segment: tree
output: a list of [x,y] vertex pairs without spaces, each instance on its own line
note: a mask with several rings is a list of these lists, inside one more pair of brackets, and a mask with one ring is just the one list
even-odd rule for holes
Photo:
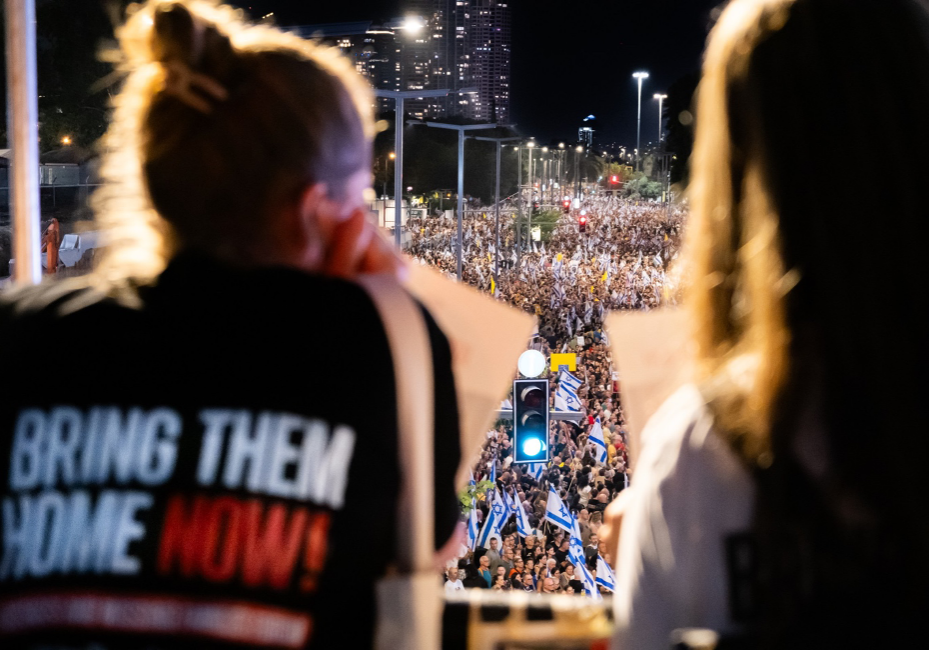
[[465,516],[469,515],[472,507],[472,501],[484,501],[487,497],[487,492],[494,489],[494,483],[487,480],[483,480],[473,485],[468,484],[459,494],[459,499],[462,507],[462,511]]

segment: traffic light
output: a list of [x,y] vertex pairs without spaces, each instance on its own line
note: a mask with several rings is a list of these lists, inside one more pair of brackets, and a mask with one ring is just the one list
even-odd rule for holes
[[570,199],[565,199],[563,202],[563,213],[567,214],[570,213],[571,202]]
[[619,182],[619,176],[617,175],[612,175],[610,178],[610,183],[613,184],[618,184]]
[[541,206],[540,202],[538,201],[534,201],[532,205],[532,214],[534,215],[539,213]]
[[514,463],[522,463],[546,462],[550,459],[549,436],[549,383],[547,379],[514,380],[513,400],[514,434]]
[[586,231],[586,227],[588,222],[588,219],[586,211],[582,211],[580,215],[578,220],[579,230],[582,233]]

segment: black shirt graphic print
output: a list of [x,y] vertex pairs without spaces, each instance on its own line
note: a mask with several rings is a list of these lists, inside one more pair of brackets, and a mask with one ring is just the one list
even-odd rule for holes
[[[92,642],[105,648],[266,647],[287,648],[370,647],[375,615],[374,584],[392,558],[399,477],[393,367],[386,337],[371,299],[356,285],[281,268],[236,270],[199,255],[185,254],[171,264],[155,286],[141,291],[131,305],[69,281],[12,291],[0,296],[0,367],[5,376],[0,411],[0,639],[2,647],[83,647]],[[453,481],[459,458],[457,411],[448,342],[427,313],[435,370],[436,428],[436,540],[439,545],[452,533],[458,513]]]

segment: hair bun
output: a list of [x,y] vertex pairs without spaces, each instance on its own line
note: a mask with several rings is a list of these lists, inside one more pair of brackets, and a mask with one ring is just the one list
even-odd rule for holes
[[190,11],[182,3],[166,3],[158,5],[155,9],[153,18],[154,26],[152,37],[152,46],[154,58],[162,63],[175,62],[180,62],[195,68],[199,61],[202,50],[202,26],[198,25]]
[[154,59],[162,63],[180,62],[193,70],[204,72],[224,81],[230,70],[235,53],[229,38],[218,29],[214,24],[192,12],[184,1],[161,3],[155,9],[153,19],[152,48]]

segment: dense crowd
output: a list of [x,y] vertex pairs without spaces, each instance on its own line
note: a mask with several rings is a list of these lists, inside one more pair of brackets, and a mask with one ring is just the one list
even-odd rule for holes
[[[461,549],[461,557],[448,565],[446,589],[452,591],[469,587],[547,593],[582,593],[584,586],[577,563],[578,553],[569,558],[570,534],[546,519],[546,505],[552,488],[577,521],[587,570],[595,579],[599,560],[611,566],[613,561],[597,536],[606,506],[628,485],[625,424],[602,322],[607,310],[650,309],[674,300],[677,293],[668,277],[670,265],[678,257],[684,210],[651,203],[636,203],[608,196],[588,198],[582,206],[588,222],[581,233],[577,211],[563,215],[546,243],[525,243],[517,252],[514,229],[501,225],[501,246],[496,249],[493,211],[463,223],[463,280],[539,317],[539,332],[531,345],[548,356],[553,352],[574,352],[577,356],[576,377],[582,382],[576,393],[581,407],[576,421],[552,421],[552,461],[544,468],[512,464],[512,426],[504,422],[491,432],[474,469],[477,517],[482,526],[495,493],[511,495],[521,503],[532,530],[518,532],[514,517],[483,546],[476,542]],[[451,219],[429,218],[412,221],[410,254],[420,263],[432,265],[452,276],[456,271],[457,224]],[[601,427],[607,456],[603,462],[589,436],[596,424]],[[551,393],[554,397],[560,379],[552,372]],[[493,489],[480,490],[481,480],[493,480]]]

